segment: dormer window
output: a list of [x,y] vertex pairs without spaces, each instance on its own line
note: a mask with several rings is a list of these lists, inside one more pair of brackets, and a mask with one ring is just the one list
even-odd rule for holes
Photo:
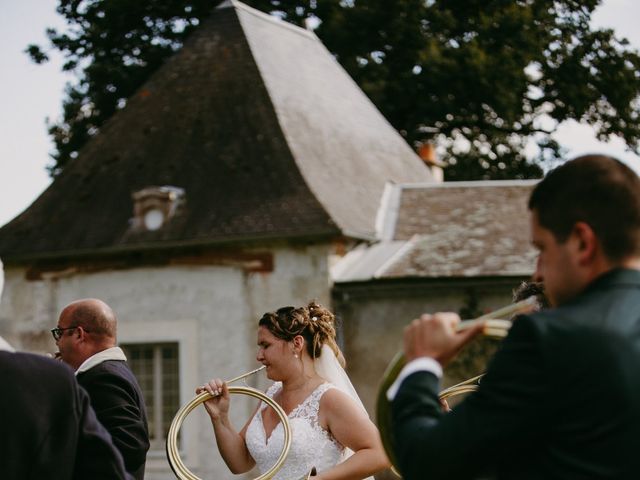
[[132,196],[134,204],[134,217],[133,219],[134,227],[150,231],[155,231],[160,229],[176,214],[184,200],[184,189],[173,186],[151,186],[133,193]]

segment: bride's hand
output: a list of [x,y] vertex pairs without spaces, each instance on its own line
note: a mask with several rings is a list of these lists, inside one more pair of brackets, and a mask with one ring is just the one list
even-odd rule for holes
[[203,403],[207,412],[213,421],[217,421],[223,416],[227,416],[229,411],[230,397],[227,385],[223,380],[216,378],[201,386],[197,387],[196,394],[199,394],[207,390],[214,398],[208,400]]

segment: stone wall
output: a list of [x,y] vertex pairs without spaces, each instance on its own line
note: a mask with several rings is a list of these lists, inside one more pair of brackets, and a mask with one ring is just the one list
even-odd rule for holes
[[[371,417],[375,419],[375,400],[383,373],[395,354],[401,351],[403,329],[410,321],[426,312],[450,311],[461,313],[463,318],[471,318],[509,304],[511,300],[511,292],[520,282],[521,278],[493,279],[480,279],[467,280],[398,282],[349,284],[335,284],[333,295],[334,307],[342,323],[342,341],[347,362],[347,370]],[[467,368],[457,368],[454,364],[455,372],[444,379],[445,385],[453,382],[467,373]],[[464,365],[472,364],[472,369],[482,369],[482,362],[468,361]]]

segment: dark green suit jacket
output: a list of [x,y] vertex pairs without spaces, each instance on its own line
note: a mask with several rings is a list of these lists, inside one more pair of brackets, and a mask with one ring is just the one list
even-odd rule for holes
[[439,382],[433,374],[426,372],[413,373],[403,382],[392,404],[393,436],[400,469],[405,479],[457,479],[474,478],[486,471],[502,479],[640,479],[640,271],[612,270],[595,280],[578,298],[559,308],[517,318],[509,334],[492,360],[477,392],[471,395],[449,414],[442,414],[438,399]]

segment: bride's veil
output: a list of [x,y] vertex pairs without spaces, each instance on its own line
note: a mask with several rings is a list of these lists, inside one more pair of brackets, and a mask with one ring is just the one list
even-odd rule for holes
[[[366,410],[363,404],[345,371],[340,364],[333,350],[326,343],[322,346],[320,356],[314,359],[314,368],[318,374],[337,388],[347,394],[366,412]],[[344,460],[353,454],[352,450],[345,448],[342,460]],[[373,477],[368,477],[368,479],[373,480]]]

